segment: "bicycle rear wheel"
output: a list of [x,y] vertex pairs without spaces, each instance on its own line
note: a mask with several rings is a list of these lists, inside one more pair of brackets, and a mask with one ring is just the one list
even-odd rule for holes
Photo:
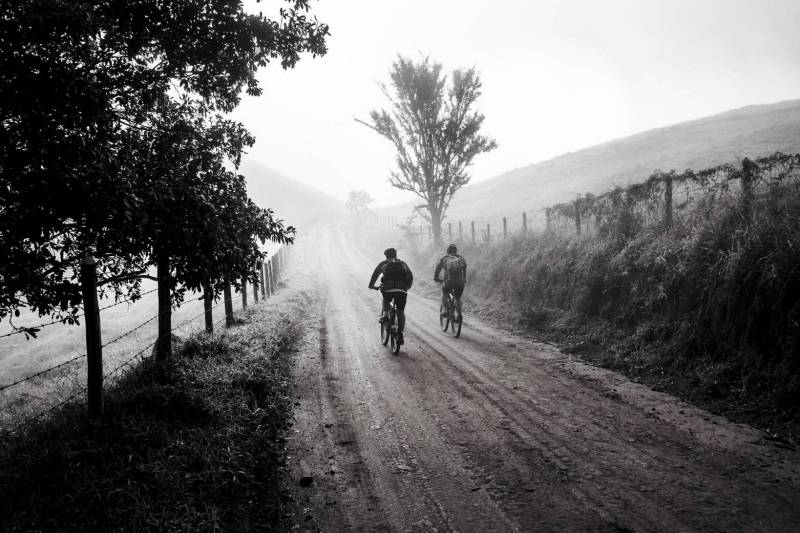
[[462,323],[461,325],[461,320],[458,319],[458,317],[454,316],[453,321],[451,326],[454,337],[458,338],[460,336]]
[[449,317],[450,315],[449,310],[444,305],[440,304],[440,326],[442,331],[447,332],[449,325]]
[[399,353],[400,347],[399,340],[397,332],[391,332],[390,335],[390,347],[393,354],[396,355]]
[[390,335],[389,326],[390,328],[388,320],[380,323],[381,329],[381,341],[384,346],[388,345]]

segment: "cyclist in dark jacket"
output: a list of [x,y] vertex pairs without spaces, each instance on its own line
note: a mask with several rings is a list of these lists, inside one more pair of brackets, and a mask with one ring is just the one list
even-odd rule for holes
[[[455,298],[457,317],[458,322],[462,321],[461,302],[461,297],[463,293],[466,281],[466,272],[467,264],[463,257],[457,254],[457,248],[455,244],[450,244],[447,249],[447,255],[441,258],[435,269],[434,277],[434,281],[439,282],[443,282],[442,287],[442,314],[447,306],[447,293],[452,290]],[[440,279],[440,272],[444,271],[444,279]]]
[[398,343],[403,345],[403,334],[405,322],[404,311],[407,299],[407,291],[411,288],[413,281],[413,275],[407,264],[397,258],[397,251],[393,248],[389,248],[384,251],[386,259],[377,265],[373,272],[368,285],[369,289],[377,289],[374,285],[379,275],[382,275],[380,289],[383,296],[381,322],[386,321],[390,302],[393,298],[397,308],[398,326]]

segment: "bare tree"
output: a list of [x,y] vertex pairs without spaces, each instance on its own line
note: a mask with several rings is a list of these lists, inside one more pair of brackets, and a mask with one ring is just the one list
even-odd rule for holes
[[397,170],[391,174],[390,182],[394,187],[415,193],[425,202],[415,207],[418,213],[430,222],[436,242],[441,245],[441,227],[448,207],[455,193],[470,180],[468,169],[476,155],[492,150],[497,146],[495,140],[479,134],[485,116],[472,108],[481,93],[481,80],[474,68],[454,70],[449,77],[442,72],[442,65],[425,58],[418,62],[399,56],[390,69],[391,87],[382,84],[381,88],[391,104],[391,110],[371,110],[369,123],[356,119],[390,141],[396,149]]

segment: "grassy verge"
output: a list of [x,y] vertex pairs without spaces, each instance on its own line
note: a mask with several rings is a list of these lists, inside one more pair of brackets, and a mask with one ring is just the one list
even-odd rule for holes
[[[469,262],[465,315],[482,314],[503,325],[553,342],[589,362],[619,371],[637,380],[738,421],[747,422],[768,431],[773,437],[800,443],[800,233],[800,187],[792,182],[775,186],[757,198],[749,216],[734,199],[726,203],[703,202],[668,228],[636,228],[622,215],[609,233],[596,235],[566,235],[533,233],[491,243],[465,244],[459,249]],[[415,263],[433,265],[443,251],[427,249],[415,250]]]
[[249,309],[238,326],[221,334],[194,336],[183,342],[163,373],[148,361],[123,377],[106,395],[106,415],[97,423],[87,423],[81,406],[73,406],[0,446],[0,530],[102,530],[261,531],[282,529],[286,512],[284,435],[291,415],[290,384],[291,353],[304,333],[297,317],[304,302],[302,294]]

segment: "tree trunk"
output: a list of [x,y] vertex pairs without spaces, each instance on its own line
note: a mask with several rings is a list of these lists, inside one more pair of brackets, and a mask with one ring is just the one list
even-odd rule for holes
[[158,308],[158,334],[156,352],[156,357],[160,362],[164,362],[171,357],[171,299],[170,266],[169,255],[163,252],[159,252],[157,258]]
[[433,243],[435,248],[443,248],[442,233],[442,211],[435,207],[429,206],[429,211],[431,218],[431,227],[433,235]]

